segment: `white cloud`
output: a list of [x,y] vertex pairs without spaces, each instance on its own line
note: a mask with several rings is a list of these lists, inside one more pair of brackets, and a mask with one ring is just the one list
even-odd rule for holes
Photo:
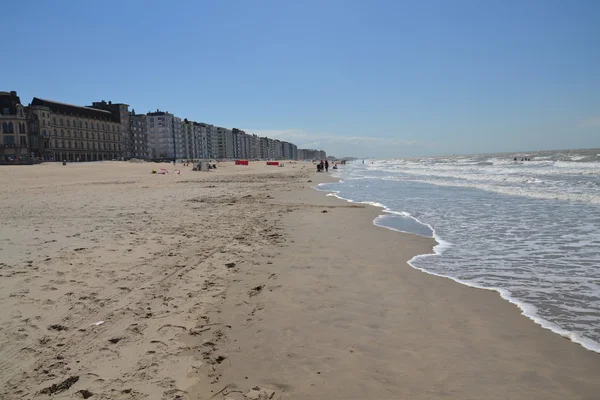
[[368,154],[383,153],[383,149],[399,151],[398,150],[421,145],[431,146],[433,143],[428,144],[420,143],[415,140],[358,136],[348,136],[336,135],[325,133],[312,133],[297,129],[271,130],[259,130],[245,129],[246,132],[281,140],[285,140],[294,143],[300,148],[309,148],[322,149],[337,155],[355,155]]
[[600,127],[600,116],[593,116],[588,118],[583,121],[578,125],[580,128],[599,127]]

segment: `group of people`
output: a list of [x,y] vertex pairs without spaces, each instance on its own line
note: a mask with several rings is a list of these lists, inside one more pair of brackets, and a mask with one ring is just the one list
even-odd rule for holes
[[[521,158],[521,161],[531,161],[531,159],[529,158]],[[515,156],[513,161],[517,161],[517,156],[516,158]]]
[[317,172],[328,172],[329,166],[329,164],[328,160],[323,161],[322,159],[320,163],[317,163]]

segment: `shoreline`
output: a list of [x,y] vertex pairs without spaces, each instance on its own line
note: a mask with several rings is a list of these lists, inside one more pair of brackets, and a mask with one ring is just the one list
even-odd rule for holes
[[[308,186],[294,195],[275,195],[274,204],[305,204],[284,217],[285,247],[271,256],[260,272],[245,275],[227,289],[227,299],[219,310],[220,318],[232,328],[220,348],[231,363],[215,368],[220,384],[197,384],[190,388],[191,398],[213,395],[220,388],[232,399],[253,387],[275,391],[275,398],[379,398],[534,399],[593,398],[600,389],[596,378],[600,371],[600,359],[598,355],[534,323],[510,303],[489,291],[467,286],[406,265],[411,259],[431,252],[436,242],[431,238],[383,229],[373,223],[381,209],[341,200]],[[330,232],[358,237],[365,240],[365,247],[378,246],[379,240],[394,244],[395,249],[407,249],[406,256],[386,256],[385,251],[364,250],[364,263],[351,259],[362,255],[345,243],[340,248],[306,238],[306,227],[312,223],[315,236],[325,228],[317,223],[324,215],[336,227]],[[369,293],[369,287],[358,284],[357,280],[391,288],[364,295],[351,289],[355,285]],[[378,260],[377,269],[382,276],[367,274],[368,279],[358,279],[374,258]],[[377,316],[382,310],[378,295],[383,296],[384,304],[397,304],[403,312],[391,318],[394,308],[384,307],[385,315]],[[256,284],[266,285],[260,295],[248,297],[243,289]],[[331,253],[344,261],[343,265],[326,267]],[[339,302],[343,299],[366,310],[358,314],[356,309]],[[320,215],[314,212],[315,204],[320,208],[337,207]],[[401,289],[389,284],[386,280],[394,280]],[[317,183],[319,177],[314,173],[311,179]],[[310,266],[315,262],[322,267]]]
[[[600,353],[600,343],[587,338],[583,338],[576,333],[567,330],[560,327],[554,323],[543,318],[537,314],[537,309],[534,305],[527,303],[512,296],[508,290],[498,287],[487,287],[469,282],[452,276],[436,273],[414,265],[413,261],[422,257],[439,256],[443,255],[443,250],[437,250],[437,248],[446,248],[452,245],[439,237],[433,227],[411,216],[416,221],[429,227],[433,233],[432,237],[438,244],[433,248],[433,252],[414,256],[407,262],[411,267],[424,273],[439,277],[446,278],[462,285],[472,288],[492,291],[497,293],[502,299],[516,306],[520,311],[522,315],[541,327],[548,330],[577,344],[588,350],[596,353]],[[378,202],[370,201],[357,202],[340,196],[339,191],[331,190],[322,190],[318,188],[322,183],[314,187],[315,190],[328,193],[328,195],[350,203],[370,205],[377,208],[381,208],[384,213],[396,214],[398,212],[390,210],[388,207]],[[377,224],[377,218],[375,218],[372,223],[378,227],[396,232],[411,234],[422,236],[416,233],[404,231]],[[344,182],[340,177],[339,181]]]

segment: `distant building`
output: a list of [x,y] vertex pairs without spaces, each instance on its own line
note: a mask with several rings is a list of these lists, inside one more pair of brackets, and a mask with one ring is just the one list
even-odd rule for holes
[[133,135],[131,130],[130,115],[127,104],[121,103],[113,103],[110,101],[107,102],[103,100],[99,102],[93,102],[90,107],[103,110],[110,111],[113,115],[117,117],[120,124],[121,125],[119,129],[120,133],[121,147],[121,157],[128,159],[133,158]]
[[[121,125],[118,113],[91,107],[86,107],[57,102],[38,98],[34,98],[30,106],[30,114],[35,127],[39,126],[35,136],[43,139],[38,140],[35,152],[39,154],[51,154],[55,160],[80,161],[94,161],[118,159],[121,154]],[[49,138],[50,149],[43,148],[46,142],[44,138]]]
[[0,161],[5,161],[17,159],[27,159],[30,157],[29,148],[28,128],[26,109],[21,103],[16,91],[9,92],[0,92],[0,131],[1,135],[0,148]]
[[210,159],[215,159],[219,158],[219,135],[216,126],[201,122],[198,125],[200,129],[201,134],[205,135],[206,141],[206,150],[203,158]]
[[9,92],[0,92],[0,132],[1,136],[0,145],[0,151],[1,161],[21,159],[27,159],[30,157],[29,148],[29,127],[27,121],[27,110],[21,103],[20,99],[15,91]]
[[131,133],[130,156],[131,158],[144,159],[149,159],[150,155],[148,142],[147,121],[147,115],[143,114],[136,114],[134,109],[130,114],[130,129]]
[[296,150],[297,154],[297,159],[302,160],[325,160],[327,157],[326,152],[321,150],[307,149],[298,149]]
[[225,128],[221,127],[217,127],[218,143],[218,158],[223,159],[231,159],[235,158],[235,151],[236,143],[232,130]]
[[184,136],[186,157],[188,159],[208,159],[207,133],[207,130],[204,124],[191,121],[185,119],[182,124],[182,131]]
[[181,119],[167,112],[158,110],[147,114],[147,127],[148,137],[149,157],[152,159],[166,159],[170,160],[187,158],[184,136],[181,127]]

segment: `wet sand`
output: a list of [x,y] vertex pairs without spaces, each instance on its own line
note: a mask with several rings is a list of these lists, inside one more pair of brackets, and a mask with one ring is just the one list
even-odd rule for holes
[[258,163],[245,168],[223,163],[216,172],[200,173],[181,166],[182,175],[157,176],[149,173],[157,164],[102,163],[3,168],[0,177],[4,215],[0,240],[0,399],[58,398],[63,399],[212,399],[599,399],[600,356],[538,326],[493,292],[475,289],[412,269],[406,262],[414,255],[432,251],[433,240],[376,227],[372,223],[379,209],[347,203],[309,188],[327,177],[300,163],[277,168]]
[[[413,269],[406,262],[415,255],[431,252],[433,240],[376,227],[372,223],[380,209],[345,202],[310,189],[277,195],[271,203],[291,207],[293,211],[283,216],[285,248],[275,250],[273,259],[259,272],[240,265],[240,275],[229,286],[217,320],[231,327],[218,350],[229,361],[216,367],[219,383],[208,384],[204,381],[189,389],[192,398],[206,398],[225,387],[226,398],[239,399],[253,386],[275,390],[275,398],[310,399],[600,399],[600,354],[591,352],[535,324],[521,314],[518,308],[503,300],[494,292],[472,288]],[[251,296],[251,288],[264,287],[259,295]]]

